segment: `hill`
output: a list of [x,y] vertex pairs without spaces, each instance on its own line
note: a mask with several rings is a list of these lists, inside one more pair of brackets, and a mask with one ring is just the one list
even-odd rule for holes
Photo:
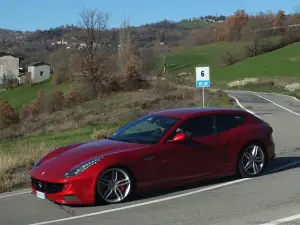
[[220,69],[216,69],[214,74],[215,76],[214,80],[225,80],[229,81],[241,79],[248,77],[275,77],[273,76],[289,77],[300,76],[300,58],[299,54],[300,48],[300,42],[292,44],[274,51],[270,52],[251,58],[244,60],[233,65],[225,68]]
[[[277,76],[286,77],[294,77],[300,75],[299,53],[300,49],[300,42],[297,42],[267,53],[253,57],[247,58],[228,66],[222,66],[222,63],[229,49],[232,55],[241,55],[244,53],[245,43],[233,44],[235,43],[220,43],[200,46],[188,49],[180,50],[176,51],[169,56],[168,61],[168,69],[170,76],[175,77],[179,74],[185,72],[194,74],[195,68],[197,66],[209,66],[211,69],[211,81],[216,84],[251,77],[269,77],[269,78]],[[189,83],[194,85],[195,77],[193,75],[188,77]]]
[[[8,51],[23,56],[25,59],[20,66],[24,66],[33,62],[41,59],[45,61],[49,61],[50,55],[57,50],[61,48],[65,49],[78,50],[80,49],[83,43],[76,38],[75,34],[78,30],[78,27],[74,25],[64,25],[46,30],[42,30],[38,29],[32,32],[26,31],[19,31],[3,29],[0,28],[0,51]],[[157,39],[157,34],[163,30],[165,34],[164,39],[165,44],[170,47],[179,46],[194,29],[213,24],[212,22],[206,22],[199,17],[196,21],[184,20],[176,22],[165,20],[132,28],[132,34],[135,44],[138,48],[153,47],[153,41]],[[117,48],[118,44],[118,36],[119,29],[115,28],[111,28],[106,30],[103,34],[102,44],[113,49]],[[213,15],[208,18],[214,19]],[[220,18],[225,18],[224,16]]]

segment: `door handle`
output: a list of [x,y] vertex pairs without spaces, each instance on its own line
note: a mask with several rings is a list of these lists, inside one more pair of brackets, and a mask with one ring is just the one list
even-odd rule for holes
[[153,160],[154,156],[150,155],[146,156],[145,155],[144,160],[150,161],[148,160]]

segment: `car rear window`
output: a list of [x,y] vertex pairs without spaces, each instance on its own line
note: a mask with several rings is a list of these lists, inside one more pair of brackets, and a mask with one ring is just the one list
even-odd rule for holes
[[225,132],[232,129],[237,127],[241,125],[245,120],[244,116],[240,115],[232,114],[217,114],[216,117],[216,127],[218,132]]

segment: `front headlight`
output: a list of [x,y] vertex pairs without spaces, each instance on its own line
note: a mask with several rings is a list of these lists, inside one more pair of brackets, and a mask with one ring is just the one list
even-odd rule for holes
[[81,173],[90,167],[94,165],[102,159],[104,157],[100,156],[102,157],[98,157],[88,161],[80,165],[73,168],[64,174],[64,178],[67,178],[75,176]]

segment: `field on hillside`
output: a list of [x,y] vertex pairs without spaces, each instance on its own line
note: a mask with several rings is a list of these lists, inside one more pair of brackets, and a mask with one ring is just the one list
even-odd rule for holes
[[300,48],[300,43],[294,43],[278,50],[272,52],[266,53],[262,55],[251,58],[245,60],[228,67],[220,69],[216,69],[214,74],[215,76],[215,80],[226,80],[230,81],[234,80],[241,79],[248,77],[269,77],[276,76],[289,77],[300,76],[300,54],[299,56]]
[[26,86],[22,86],[15,88],[11,90],[5,90],[0,92],[0,101],[3,100],[8,100],[11,105],[14,108],[18,111],[20,111],[24,103],[26,104],[30,102],[35,99],[38,90],[53,91],[57,90],[66,91],[69,87],[69,85],[60,85],[56,87],[52,86],[51,81],[49,80],[44,82],[37,85],[34,85],[30,88]]
[[212,83],[216,85],[225,83],[229,81],[238,80],[250,77],[273,77],[277,76],[288,77],[296,77],[300,75],[300,58],[299,54],[300,48],[300,43],[295,43],[280,49],[251,58],[246,59],[227,67],[221,67],[221,60],[224,53],[229,50],[234,53],[241,54],[243,53],[243,43],[236,44],[232,43],[219,43],[215,44],[205,45],[195,47],[190,49],[186,49],[178,50],[169,56],[168,61],[168,73],[172,78],[182,72],[188,72],[194,74],[187,77],[188,83],[194,86],[195,78],[195,66],[209,66],[211,69],[211,77]]
[[172,74],[177,74],[181,72],[195,72],[195,66],[209,66],[213,68],[218,68],[222,63],[222,57],[226,52],[231,51],[237,54],[243,54],[243,47],[245,43],[237,43],[239,44],[223,42],[222,43],[210,44],[197,46],[192,48],[175,50],[176,51],[168,56],[168,73]]

